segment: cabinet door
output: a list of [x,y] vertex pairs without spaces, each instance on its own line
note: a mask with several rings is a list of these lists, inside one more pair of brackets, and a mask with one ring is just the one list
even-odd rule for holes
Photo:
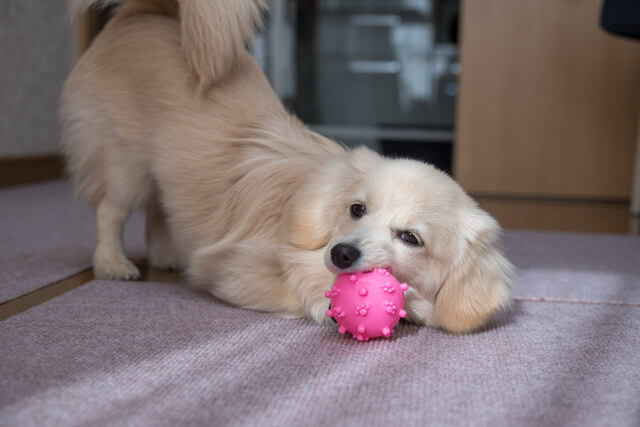
[[462,68],[457,114],[457,135],[455,147],[454,174],[464,188],[475,194],[563,197],[594,200],[626,199],[630,196],[634,155],[640,108],[640,42],[607,34],[598,26],[602,0],[540,0],[524,1],[502,0],[468,0],[463,3],[461,57]]

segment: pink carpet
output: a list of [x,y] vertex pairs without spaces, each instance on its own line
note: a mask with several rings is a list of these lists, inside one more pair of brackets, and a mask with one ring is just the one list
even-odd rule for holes
[[[287,320],[268,314],[234,308],[182,285],[156,283],[94,281],[0,322],[0,426],[256,426],[404,425],[409,426],[638,426],[640,422],[640,241],[639,237],[511,231],[503,237],[507,256],[520,268],[512,305],[481,332],[460,336],[402,323],[391,338],[361,343],[339,335],[334,326],[319,326],[308,320]],[[93,237],[92,213],[70,199],[68,184],[58,183],[2,191],[0,296],[18,295],[89,266]],[[133,251],[143,251],[141,220],[128,234]]]
[[637,425],[640,400],[639,378],[640,354],[640,308],[631,306],[527,302],[518,302],[482,333],[458,336],[405,324],[398,327],[392,339],[360,343],[339,335],[333,327],[323,327],[306,320],[286,320],[267,314],[236,309],[179,285],[96,281],[0,323],[0,339],[3,343],[0,370],[0,426],[216,425],[373,425],[439,425],[536,426]]
[[[0,190],[0,267],[0,303],[13,299],[53,282],[77,273],[91,265],[92,252],[95,242],[95,215],[92,208],[73,198],[73,191],[70,183],[62,181],[16,187]],[[143,214],[138,212],[133,215],[125,231],[125,242],[129,256],[137,258],[143,257],[145,253]]]

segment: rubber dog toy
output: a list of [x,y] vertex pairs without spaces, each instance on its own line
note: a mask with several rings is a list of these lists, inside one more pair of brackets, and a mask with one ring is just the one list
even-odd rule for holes
[[325,314],[335,319],[338,325],[338,330],[342,335],[349,331],[358,341],[364,341],[380,336],[389,337],[394,331],[394,327],[400,319],[405,317],[407,313],[404,309],[404,292],[409,288],[405,282],[401,284],[387,269],[377,268],[369,272],[359,272],[339,275],[330,291],[325,292],[325,297],[331,300],[330,308]]

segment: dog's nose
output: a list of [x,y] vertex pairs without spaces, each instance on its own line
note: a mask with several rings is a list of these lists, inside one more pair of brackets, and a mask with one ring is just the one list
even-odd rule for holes
[[361,254],[359,250],[354,246],[347,244],[341,243],[334,246],[331,251],[331,259],[333,264],[340,269],[344,269],[349,267],[355,263],[359,258]]

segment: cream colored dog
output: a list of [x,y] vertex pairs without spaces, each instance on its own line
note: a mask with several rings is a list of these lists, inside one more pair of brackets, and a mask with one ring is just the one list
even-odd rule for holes
[[[61,105],[64,146],[69,171],[80,193],[95,206],[97,214],[97,243],[94,255],[94,271],[98,278],[133,279],[139,276],[137,268],[125,257],[122,240],[123,225],[136,206],[146,206],[150,265],[160,268],[185,268],[192,283],[235,305],[294,317],[309,316],[324,323],[328,303],[324,296],[338,273],[386,267],[400,280],[410,284],[406,305],[409,321],[460,332],[478,328],[507,303],[510,265],[496,247],[500,226],[473,202],[450,177],[430,166],[413,160],[389,160],[363,148],[351,151],[311,131],[285,111],[256,62],[245,49],[260,22],[265,0],[126,0],[76,65],[65,85]],[[71,4],[75,13],[92,3],[113,3],[109,1],[76,0]]]

